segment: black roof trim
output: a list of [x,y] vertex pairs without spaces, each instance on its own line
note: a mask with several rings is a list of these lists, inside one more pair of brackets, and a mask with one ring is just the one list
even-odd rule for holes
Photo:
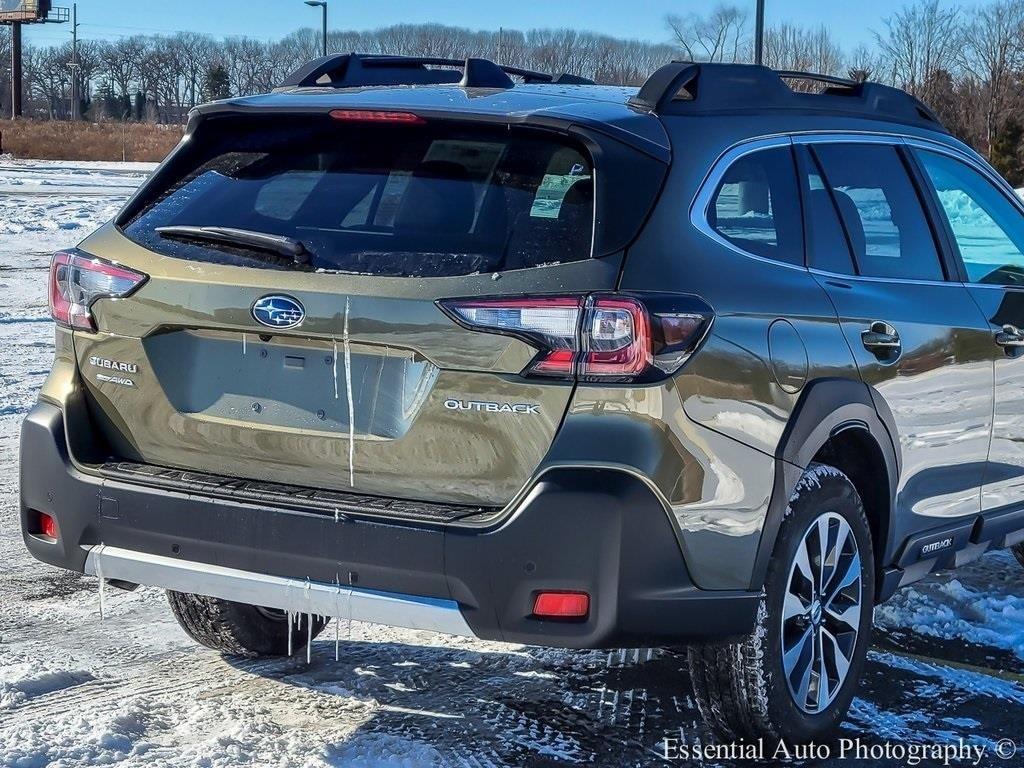
[[[937,116],[919,100],[902,90],[871,82],[862,82],[808,72],[778,71],[758,65],[680,62],[674,62],[662,67],[649,77],[636,96],[628,100],[630,106],[641,111],[659,114],[690,114],[782,110],[844,115],[884,120],[932,129],[945,130]],[[827,87],[818,94],[794,90],[786,84],[786,80],[803,80],[824,83]]]
[[[445,58],[372,55],[350,53],[332,55],[312,61],[291,74],[275,91],[328,85],[335,88],[407,85],[432,85],[447,84],[470,88],[489,88],[506,89],[514,86],[513,76],[522,78],[526,83],[575,84],[594,84],[589,79],[567,74],[554,75],[501,65],[482,58],[450,59]],[[329,84],[321,83],[324,78],[329,79]]]

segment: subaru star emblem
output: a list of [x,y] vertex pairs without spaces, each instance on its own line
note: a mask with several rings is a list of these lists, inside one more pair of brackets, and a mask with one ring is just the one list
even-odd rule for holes
[[279,295],[270,295],[261,298],[255,302],[252,308],[252,315],[256,321],[265,326],[277,329],[288,329],[297,327],[302,323],[305,317],[305,311],[302,305],[296,300],[287,296]]

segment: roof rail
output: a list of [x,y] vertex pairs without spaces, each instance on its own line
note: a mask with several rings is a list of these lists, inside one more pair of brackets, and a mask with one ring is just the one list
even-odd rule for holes
[[[799,71],[777,71],[759,65],[680,62],[673,62],[662,67],[650,76],[637,94],[629,99],[629,105],[641,111],[659,114],[694,114],[753,110],[788,110],[849,115],[944,129],[938,117],[919,100],[902,90],[871,82],[861,82],[833,76]],[[786,80],[803,80],[824,83],[827,87],[818,94],[791,89]]]
[[518,77],[527,83],[570,84],[593,84],[592,80],[568,74],[554,75],[513,67],[503,66],[482,58],[451,59],[445,58],[355,54],[356,53],[332,55],[312,61],[292,73],[275,91],[297,88],[324,86],[339,88],[398,85],[425,85],[448,84],[471,88],[512,88],[515,84],[511,77]]

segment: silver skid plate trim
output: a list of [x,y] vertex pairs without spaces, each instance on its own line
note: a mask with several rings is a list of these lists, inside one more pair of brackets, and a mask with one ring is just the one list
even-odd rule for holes
[[469,637],[475,637],[455,601],[385,592],[292,578],[286,578],[134,551],[110,546],[99,545],[89,548],[84,572],[95,577],[100,572],[105,580],[113,579],[298,613],[304,613]]

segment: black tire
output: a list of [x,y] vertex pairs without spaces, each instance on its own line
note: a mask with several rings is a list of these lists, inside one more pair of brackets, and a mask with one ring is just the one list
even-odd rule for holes
[[[847,714],[859,683],[870,641],[874,592],[874,563],[870,529],[859,495],[847,476],[833,467],[813,463],[800,480],[789,503],[772,558],[754,632],[739,642],[700,645],[689,648],[688,660],[696,701],[703,717],[721,737],[730,740],[761,738],[795,744],[824,741],[834,734]],[[830,512],[840,516],[849,525],[860,559],[860,605],[847,614],[852,623],[860,610],[857,639],[850,639],[850,664],[845,679],[836,676],[834,700],[811,713],[797,705],[798,694],[791,691],[783,663],[783,606],[795,575],[797,551],[811,532],[816,519]],[[820,596],[810,600],[806,621],[802,615],[786,624],[792,634],[793,621],[805,622],[810,632],[812,614],[817,625],[833,630],[834,614],[823,610]],[[850,564],[850,573],[856,572],[852,555],[848,554],[843,562]],[[839,573],[840,568],[834,565],[831,574]],[[809,697],[803,688],[805,705]],[[841,523],[830,516],[837,528]]]
[[[171,609],[180,625],[189,636],[201,645],[227,655],[250,657],[289,655],[288,616],[284,611],[259,607],[220,599],[168,590],[167,594]],[[326,620],[316,616],[297,616],[292,617],[292,653],[298,653],[306,647],[309,636],[308,621],[312,621],[312,637],[316,638],[326,625]]]
[[1024,566],[1024,543],[1019,544],[1011,548],[1012,552],[1023,568]]

